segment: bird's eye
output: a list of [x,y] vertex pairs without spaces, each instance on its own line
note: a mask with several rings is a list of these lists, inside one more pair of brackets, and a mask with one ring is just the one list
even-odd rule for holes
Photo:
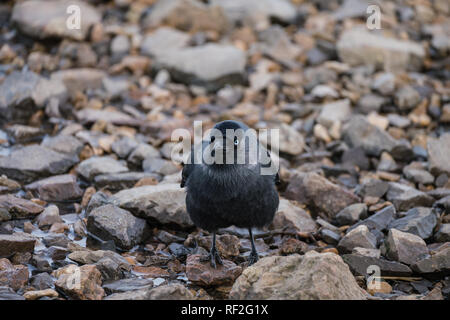
[[214,142],[215,140],[215,136],[211,136],[210,141],[210,142]]
[[239,144],[239,140],[236,136],[234,139],[234,145],[238,146],[237,145]]

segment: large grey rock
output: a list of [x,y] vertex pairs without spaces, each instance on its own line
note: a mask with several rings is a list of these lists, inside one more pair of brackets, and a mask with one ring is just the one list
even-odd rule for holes
[[10,155],[6,157],[0,157],[0,174],[4,174],[13,179],[25,182],[30,182],[37,179],[37,178],[60,174],[64,173],[78,161],[78,157],[60,153],[44,147],[36,145],[30,145],[12,151]]
[[278,229],[282,229],[286,227],[291,228],[297,232],[313,232],[317,230],[317,226],[316,224],[309,214],[289,200],[284,199],[280,199],[278,210],[275,215],[272,224],[273,228]]
[[203,86],[209,90],[216,90],[227,84],[233,84],[242,83],[243,79],[243,74],[246,63],[246,57],[244,52],[233,46],[212,43],[201,46],[193,47],[189,47],[177,50],[169,50],[163,55],[158,55],[155,60],[157,67],[167,69],[175,80],[185,83]]
[[185,199],[186,195],[184,190],[179,187],[179,184],[163,184],[159,185],[138,187],[121,191],[113,195],[110,201],[114,204],[122,208],[130,211],[134,214],[142,218],[153,219],[163,224],[174,223],[183,227],[191,227],[193,224],[186,210],[185,203]]
[[142,241],[145,235],[146,225],[146,221],[133,216],[130,212],[112,205],[106,205],[97,208],[91,211],[88,217],[87,230],[104,241],[113,240],[117,247],[128,250],[130,249]]
[[427,140],[428,157],[429,163],[429,168],[432,174],[436,176],[442,173],[450,174],[450,133],[443,134],[439,139],[429,137]]
[[429,239],[433,234],[433,230],[437,223],[437,218],[435,214],[431,208],[418,207],[409,210],[404,217],[396,220],[390,223],[389,228],[394,228],[404,232],[408,232],[416,235],[423,239]]
[[405,232],[400,231],[393,228],[389,230],[388,235],[384,244],[386,248],[386,255],[389,259],[397,261],[405,264],[410,265],[422,259],[428,255],[428,250],[425,241],[421,238],[413,234]]
[[433,205],[434,199],[425,193],[407,185],[391,182],[389,185],[389,189],[386,196],[387,200],[391,201],[394,205],[398,211],[405,211],[415,207],[423,206],[425,207]]
[[343,130],[343,139],[352,147],[362,147],[368,156],[379,156],[384,151],[390,152],[397,144],[397,141],[384,131],[368,122],[364,116],[356,115],[351,118],[349,122],[344,125]]
[[342,252],[351,252],[355,247],[359,247],[373,249],[377,249],[377,240],[375,236],[369,231],[368,227],[364,225],[361,225],[356,228],[350,231],[339,241],[338,246],[338,250]]
[[341,257],[332,253],[325,253],[321,254],[311,251],[302,256],[296,254],[285,256],[272,256],[260,259],[257,263],[244,270],[241,276],[235,282],[230,293],[230,299],[262,300],[269,299],[326,299],[349,300],[366,300],[366,293],[357,284],[347,265],[342,261]]
[[95,178],[95,176],[102,174],[106,174],[124,172],[128,171],[128,169],[125,165],[118,161],[108,156],[100,157],[95,156],[81,162],[77,168],[77,173],[87,179],[91,180]]
[[[96,11],[94,7],[83,1],[71,0],[47,0],[44,6],[42,1],[31,0],[18,3],[14,6],[12,14],[12,21],[17,24],[20,30],[26,34],[38,38],[67,37],[76,40],[84,40],[88,34],[89,29],[93,24],[101,22],[101,15]],[[72,29],[68,28],[66,22],[70,16],[67,12],[69,5],[74,5],[78,6],[81,17],[80,22],[80,28]]]
[[36,238],[30,236],[24,233],[14,233],[9,235],[0,234],[0,258],[6,257],[7,258],[17,253],[33,252],[36,240]]
[[388,71],[419,70],[425,57],[425,50],[421,45],[412,41],[402,40],[386,37],[380,34],[377,34],[362,27],[357,27],[344,31],[341,36],[336,45],[339,57],[344,62],[352,66],[363,65],[373,65]]
[[324,212],[328,217],[333,218],[338,212],[352,204],[361,202],[360,201],[359,197],[347,190],[333,183],[316,173],[310,172],[312,173],[299,173],[293,176],[286,190],[285,195],[286,198],[308,204],[322,212]]

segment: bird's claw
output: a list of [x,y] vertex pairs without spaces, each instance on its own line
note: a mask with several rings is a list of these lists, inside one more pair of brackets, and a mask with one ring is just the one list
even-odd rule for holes
[[219,265],[223,265],[223,262],[219,254],[215,249],[214,251],[212,251],[206,255],[200,257],[200,261],[203,262],[210,261],[211,266],[214,268],[216,268],[216,261]]
[[259,257],[257,252],[251,252],[249,256],[248,265],[249,266],[253,265],[255,263],[259,260]]

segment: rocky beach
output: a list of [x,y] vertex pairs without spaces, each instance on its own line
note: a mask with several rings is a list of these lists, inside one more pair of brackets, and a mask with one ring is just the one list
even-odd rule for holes
[[[450,2],[446,0],[137,0],[26,0],[0,3],[0,300],[224,300],[229,299],[450,300]],[[251,245],[247,230],[233,227],[218,230],[217,246],[224,263],[215,269],[199,258],[209,250],[213,235],[195,227],[186,211],[185,190],[180,187],[182,165],[172,160],[174,129],[193,130],[194,121],[201,121],[205,130],[225,119],[240,120],[253,129],[279,129],[280,205],[273,221],[266,229],[253,231],[260,261],[248,267]]]

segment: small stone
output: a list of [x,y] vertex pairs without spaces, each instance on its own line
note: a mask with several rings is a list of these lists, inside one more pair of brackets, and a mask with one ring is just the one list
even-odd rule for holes
[[359,247],[355,247],[352,251],[352,254],[358,254],[364,256],[376,258],[380,258],[381,253],[380,250],[381,249],[372,249]]
[[316,224],[312,218],[304,210],[297,206],[293,203],[295,202],[284,199],[280,199],[279,206],[272,223],[273,229],[282,229],[286,227],[295,230],[295,232],[313,232],[317,230]]
[[130,249],[142,241],[146,227],[146,221],[142,219],[134,217],[130,212],[112,205],[104,205],[91,211],[88,217],[87,230],[101,239],[105,241],[109,240],[113,240],[118,247],[125,249]]
[[357,254],[345,254],[341,257],[349,267],[353,274],[357,276],[363,276],[367,277],[371,273],[369,267],[374,265],[379,267],[381,275],[386,276],[409,276],[412,274],[412,270],[407,266],[398,262],[390,261],[378,258]]
[[436,234],[434,235],[435,241],[440,242],[450,242],[450,223],[446,223],[442,224]]
[[372,295],[374,295],[378,293],[384,294],[388,294],[392,292],[392,286],[390,285],[385,281],[376,281],[374,285],[369,284],[368,286],[368,290],[366,291]]
[[29,200],[23,199],[9,194],[7,195],[0,195],[0,212],[4,212],[1,214],[9,218],[4,220],[17,219],[34,218],[40,213],[44,210],[44,207]]
[[333,183],[316,173],[302,173],[293,176],[286,190],[285,195],[286,198],[309,204],[327,214],[332,219],[338,212],[352,204],[361,202],[359,198],[351,192]]
[[441,135],[439,139],[433,138],[431,137],[427,139],[427,147],[429,158],[429,169],[433,175],[437,175],[443,173],[450,175],[450,162],[447,160],[450,159],[450,134],[449,133]]
[[194,283],[205,286],[228,284],[233,283],[236,278],[242,273],[242,268],[238,266],[232,262],[228,260],[223,259],[223,265],[217,265],[217,268],[215,269],[211,266],[209,261],[203,262],[200,261],[200,255],[189,255],[186,262],[186,275],[188,279]]
[[150,279],[132,278],[127,279],[123,279],[110,282],[103,284],[103,288],[107,294],[119,293],[136,290],[147,289],[151,289],[153,286],[153,281]]
[[53,272],[53,274],[57,279],[55,286],[58,290],[60,290],[73,299],[80,300],[101,300],[105,294],[103,289],[101,286],[102,281],[101,278],[101,274],[95,266],[96,265],[84,265],[80,267],[70,264]]
[[137,216],[143,218],[152,218],[163,224],[174,223],[183,227],[191,227],[193,224],[186,210],[185,203],[185,199],[186,195],[184,190],[179,187],[179,184],[168,183],[168,184],[144,186],[123,190],[113,195],[111,202],[116,205],[131,212]]
[[82,194],[82,190],[80,188],[77,183],[76,176],[69,174],[65,175],[58,175],[37,181],[31,184],[25,185],[26,189],[34,193],[36,196],[45,201],[56,201],[75,200],[81,198]]
[[389,190],[386,196],[387,200],[392,202],[398,211],[405,211],[415,207],[425,206],[431,206],[434,202],[433,198],[429,196],[425,193],[418,190],[412,187],[398,183],[390,182],[389,185]]
[[53,279],[49,274],[45,272],[42,272],[35,275],[31,278],[31,284],[35,289],[39,290],[43,290],[52,288],[54,284],[54,280]]
[[361,219],[365,219],[367,216],[367,205],[366,205],[362,203],[358,204],[354,204],[347,207],[340,211],[336,216],[336,220],[339,224],[340,225],[351,225],[357,222]]
[[396,93],[395,98],[396,105],[398,106],[400,110],[409,110],[415,107],[420,101],[421,100],[420,95],[415,89],[410,86],[404,86]]
[[8,259],[2,258],[0,261],[0,286],[8,286],[12,288],[12,289],[16,291],[22,288],[26,284],[28,283],[29,272],[27,267],[23,265],[13,265]]
[[376,249],[377,245],[377,239],[369,230],[366,225],[360,225],[346,234],[340,241],[338,245],[338,250],[342,252],[350,252],[356,247],[360,247],[372,249]]
[[405,217],[395,220],[389,224],[389,228],[394,228],[401,231],[411,233],[423,239],[428,239],[433,235],[433,230],[437,223],[437,219],[434,213],[431,208],[420,207],[416,207],[407,211]]
[[339,100],[331,103],[326,104],[322,106],[321,112],[317,120],[319,123],[328,128],[332,126],[334,122],[339,121],[344,122],[349,117],[351,113],[350,102],[347,98],[343,100]]
[[50,226],[55,223],[58,222],[63,222],[59,214],[59,210],[57,206],[53,205],[49,205],[37,218],[37,221],[39,228]]
[[77,172],[78,173],[87,179],[92,180],[96,176],[101,174],[114,173],[124,172],[128,171],[128,168],[120,162],[110,157],[106,156],[104,157],[92,157],[88,159],[83,161],[78,165]]
[[450,247],[447,247],[441,250],[436,253],[431,255],[432,256],[418,261],[410,267],[415,271],[422,274],[435,274],[436,277],[441,275],[445,276],[450,274]]
[[390,152],[397,144],[396,140],[392,138],[389,134],[377,127],[370,124],[363,116],[358,115],[352,117],[348,123],[343,128],[343,139],[352,147],[362,147],[368,156],[379,156],[384,151]]
[[386,250],[386,256],[391,259],[405,264],[410,265],[420,260],[428,255],[428,250],[425,241],[421,238],[413,234],[405,232],[400,231],[393,228],[389,230],[388,236],[385,242]]
[[36,240],[35,238],[25,233],[19,233],[17,232],[12,234],[0,234],[0,258],[6,257],[7,258],[19,252],[33,252]]

